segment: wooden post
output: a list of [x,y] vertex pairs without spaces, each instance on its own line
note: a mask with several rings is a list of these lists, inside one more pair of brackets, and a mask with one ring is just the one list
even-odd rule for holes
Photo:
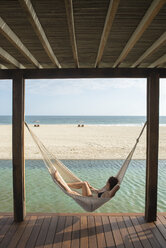
[[148,76],[147,85],[147,139],[147,155],[146,176],[146,188],[145,209],[145,218],[147,222],[155,221],[156,220],[157,210],[157,196],[158,162],[158,150],[159,128],[159,76],[157,73],[153,73],[149,78]]
[[21,72],[17,71],[14,75],[13,82],[13,115],[12,136],[12,143],[13,165],[13,188],[14,216],[14,220],[17,222],[23,221],[25,216],[25,167],[24,162],[25,164],[24,157],[24,94],[25,96],[24,91],[25,85],[23,77]]

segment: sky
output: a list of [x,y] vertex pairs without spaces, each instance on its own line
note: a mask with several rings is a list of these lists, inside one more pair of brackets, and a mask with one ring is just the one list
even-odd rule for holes
[[[50,80],[26,80],[25,99],[25,114],[28,115],[146,115],[146,79],[126,79],[113,78],[109,79],[56,79]],[[0,115],[11,115],[12,111],[12,82],[9,80],[0,80]],[[166,79],[160,79],[160,115],[166,115]]]

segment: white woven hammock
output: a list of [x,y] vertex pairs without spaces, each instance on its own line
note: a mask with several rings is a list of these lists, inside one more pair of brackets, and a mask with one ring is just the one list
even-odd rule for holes
[[[101,206],[111,199],[112,198],[105,198],[91,197],[79,195],[72,194],[68,192],[55,180],[54,175],[55,171],[57,170],[61,179],[66,186],[66,187],[70,187],[66,184],[69,183],[81,182],[81,180],[75,175],[59,160],[50,152],[47,149],[39,139],[32,131],[29,127],[27,123],[25,121],[25,124],[32,137],[34,141],[37,145],[43,157],[43,159],[48,170],[53,180],[61,189],[64,193],[71,197],[85,210],[89,212],[93,212],[94,211]],[[137,139],[136,138],[136,142],[131,151],[122,165],[119,171],[115,177],[119,180],[119,184],[121,184],[125,174],[133,155],[137,145],[146,125],[146,123],[145,123]],[[80,191],[76,189],[76,191],[78,191],[81,195]],[[112,192],[114,189],[113,187]]]

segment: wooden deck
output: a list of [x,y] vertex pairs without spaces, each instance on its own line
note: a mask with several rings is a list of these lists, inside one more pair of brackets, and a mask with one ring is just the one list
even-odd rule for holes
[[10,214],[6,214],[0,213],[0,248],[12,248],[16,247],[19,248],[27,247],[25,248],[41,247],[48,248],[52,247],[81,248],[86,248],[90,247],[94,248],[101,247],[106,247],[131,248],[129,247],[139,248],[143,247],[150,248],[152,247],[157,248],[161,247],[166,248],[166,213],[158,214],[157,222],[146,223],[142,214],[63,214],[28,214],[25,221],[19,224],[13,223],[13,216]]

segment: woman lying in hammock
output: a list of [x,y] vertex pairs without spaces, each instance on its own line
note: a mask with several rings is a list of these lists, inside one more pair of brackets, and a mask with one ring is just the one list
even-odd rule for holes
[[73,189],[82,189],[82,196],[86,196],[91,197],[93,196],[92,191],[96,193],[99,198],[101,197],[104,198],[112,198],[119,189],[120,187],[118,179],[115,177],[111,177],[107,180],[106,184],[103,188],[99,190],[92,187],[87,181],[83,181],[79,182],[71,183],[66,184],[61,177],[58,172],[59,171],[55,171],[54,176],[54,177],[59,184],[69,193],[73,194],[80,195],[78,192],[70,190]]

